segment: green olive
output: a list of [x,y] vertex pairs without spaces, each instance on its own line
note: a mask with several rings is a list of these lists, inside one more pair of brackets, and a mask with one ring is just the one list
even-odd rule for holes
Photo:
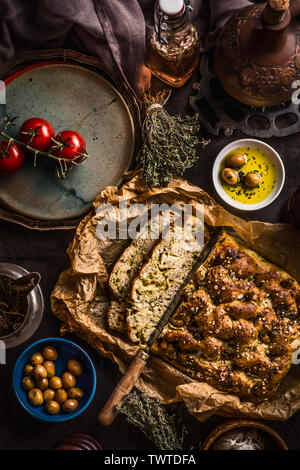
[[35,386],[35,382],[32,377],[27,376],[25,377],[24,377],[22,381],[22,385],[24,389],[24,390],[28,391],[34,388]]
[[62,388],[62,381],[60,377],[54,376],[50,378],[49,383],[49,387],[54,390],[58,390],[58,389]]
[[48,414],[55,415],[59,413],[60,411],[60,404],[55,401],[51,400],[46,405],[46,410]]
[[64,387],[68,389],[69,388],[74,387],[76,384],[76,377],[72,374],[69,372],[65,372],[62,377],[62,382]]
[[31,364],[35,367],[35,366],[40,365],[44,363],[44,359],[43,355],[39,352],[37,352],[32,355],[30,359]]
[[61,388],[62,389],[57,390],[55,394],[55,401],[59,403],[60,404],[64,403],[68,398],[68,394],[65,389]]
[[245,185],[249,188],[252,189],[256,187],[260,184],[262,176],[258,172],[254,171],[252,172],[250,172],[245,176],[244,181]]
[[76,376],[77,376],[81,375],[83,371],[83,367],[81,362],[79,360],[75,359],[72,359],[68,361],[68,368],[69,372]]
[[78,407],[78,401],[75,399],[69,399],[63,403],[62,406],[63,410],[67,413],[69,413],[75,411]]
[[45,403],[46,403],[50,401],[54,400],[55,396],[55,391],[49,388],[48,388],[43,392],[43,396]]
[[50,361],[45,361],[43,365],[47,372],[47,377],[50,378],[54,376],[56,371],[54,362]]
[[78,387],[71,387],[73,388],[68,389],[68,396],[70,399],[74,399],[79,400],[83,398],[84,397],[84,393],[82,389]]
[[28,376],[32,377],[33,376],[34,366],[31,364],[27,364],[24,369],[24,373],[27,377]]
[[228,166],[232,168],[240,168],[247,163],[247,159],[246,155],[242,154],[232,154],[234,155],[230,155],[227,160]]
[[222,177],[225,182],[230,185],[236,185],[239,181],[239,176],[236,170],[229,168],[225,168],[222,172]]
[[44,347],[42,351],[44,358],[48,361],[53,361],[57,360],[58,356],[58,354],[55,348],[51,346],[48,345]]
[[31,405],[35,406],[39,406],[43,404],[43,395],[41,390],[37,388],[32,388],[28,393],[28,399]]
[[38,388],[42,391],[44,391],[49,388],[49,383],[47,378],[40,378],[36,383]]
[[40,380],[40,379],[48,377],[47,376],[47,372],[46,368],[42,365],[38,365],[34,367],[34,369],[33,374],[36,381]]

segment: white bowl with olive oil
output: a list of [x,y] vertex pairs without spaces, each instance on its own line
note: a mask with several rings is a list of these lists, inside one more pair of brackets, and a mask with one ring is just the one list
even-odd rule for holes
[[230,206],[243,211],[256,211],[266,207],[276,199],[282,190],[285,180],[285,171],[283,163],[278,153],[269,145],[261,141],[253,139],[242,139],[231,143],[224,148],[218,155],[215,161],[213,169],[213,181],[215,189],[222,200]]

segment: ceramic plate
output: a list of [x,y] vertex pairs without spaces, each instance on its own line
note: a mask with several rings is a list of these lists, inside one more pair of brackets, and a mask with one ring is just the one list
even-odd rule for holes
[[29,117],[41,117],[51,122],[56,132],[69,129],[77,130],[85,139],[90,157],[80,166],[73,169],[64,181],[55,176],[55,166],[53,162],[39,158],[37,168],[33,167],[32,157],[29,155],[23,168],[16,175],[0,176],[0,200],[10,208],[28,217],[41,220],[57,221],[80,217],[88,211],[97,195],[107,186],[121,184],[123,173],[129,169],[134,151],[134,127],[132,117],[124,99],[112,85],[99,74],[83,67],[70,64],[39,64],[19,72],[6,80],[6,112],[3,106],[2,112],[19,118],[10,134],[17,136],[20,125]]

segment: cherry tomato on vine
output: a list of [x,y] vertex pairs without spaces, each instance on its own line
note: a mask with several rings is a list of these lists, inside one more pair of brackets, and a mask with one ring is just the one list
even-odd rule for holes
[[54,130],[51,124],[45,120],[41,118],[37,118],[33,117],[25,121],[21,127],[19,137],[20,141],[38,150],[43,151],[47,151],[53,143],[52,139],[55,135]]
[[11,174],[17,172],[23,165],[25,160],[25,156],[24,152],[22,148],[19,144],[12,142],[9,145],[9,140],[5,140],[0,143],[0,174]]
[[[86,154],[86,145],[85,141],[81,135],[75,131],[70,130],[66,130],[61,132],[56,136],[54,140],[55,142],[51,148],[51,152],[54,156],[70,160],[74,160],[75,163],[80,163],[83,159]],[[70,161],[70,166],[72,163]],[[78,158],[75,157],[78,156]]]

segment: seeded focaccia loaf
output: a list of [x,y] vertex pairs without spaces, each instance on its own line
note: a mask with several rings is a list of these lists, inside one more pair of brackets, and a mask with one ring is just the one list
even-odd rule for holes
[[258,403],[267,399],[276,391],[282,379],[290,369],[293,353],[300,345],[300,290],[298,282],[285,272],[261,257],[255,252],[238,243],[224,232],[205,263],[199,269],[194,278],[186,287],[181,304],[162,333],[152,351],[199,381],[207,382],[220,390],[237,395],[242,399]]
[[109,280],[109,284],[110,290],[113,296],[108,311],[108,324],[110,328],[121,333],[126,332],[127,326],[126,321],[126,305],[124,301],[128,294],[133,280],[137,275],[142,265],[149,257],[153,248],[158,242],[162,232],[164,231],[165,224],[173,220],[174,214],[172,211],[165,211],[164,214],[158,214],[149,220],[140,231],[136,237],[126,249],[115,265],[111,273]]
[[[130,340],[136,343],[146,343],[165,312],[171,305],[175,295],[179,290],[182,284],[189,275],[203,248],[204,242],[204,225],[200,220],[193,217],[186,218],[184,227],[174,224],[169,231],[159,243],[155,246],[149,259],[143,266],[138,275],[134,280],[126,302],[128,306],[126,315],[127,331]],[[200,243],[192,237],[197,232],[202,234],[202,240]]]

